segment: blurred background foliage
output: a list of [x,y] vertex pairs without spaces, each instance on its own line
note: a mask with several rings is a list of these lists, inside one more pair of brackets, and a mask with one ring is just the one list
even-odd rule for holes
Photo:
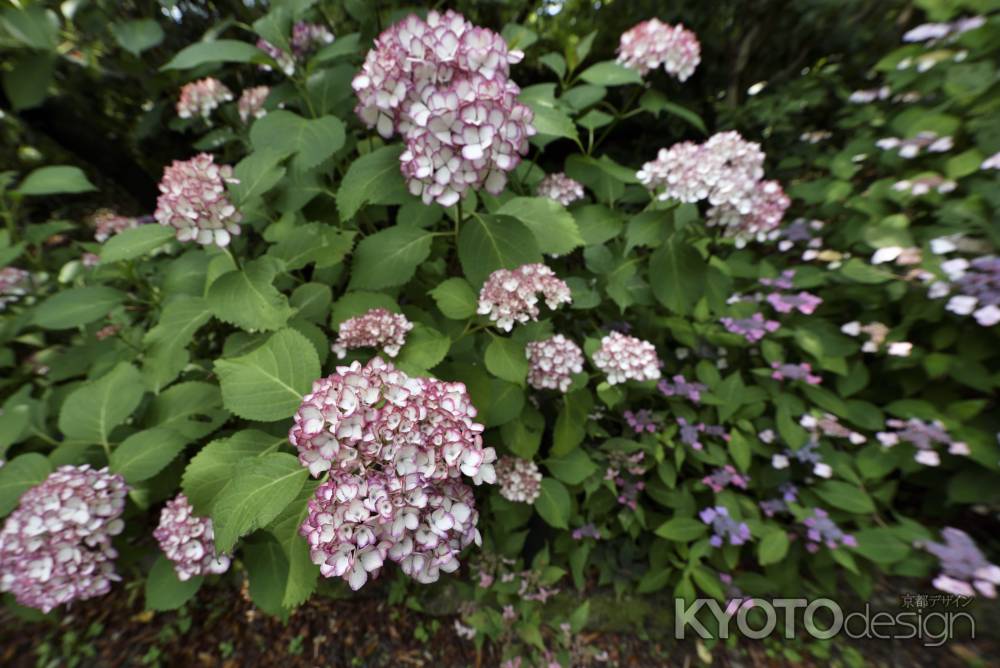
[[[916,3],[897,0],[683,0],[667,3],[657,0],[463,0],[415,5],[387,0],[330,0],[314,3],[338,36],[358,32],[365,43],[404,14],[452,7],[480,25],[507,26],[506,35],[534,53],[559,52],[571,63],[589,42],[589,60],[611,59],[621,32],[653,15],[669,23],[681,22],[699,34],[703,46],[702,65],[684,86],[673,85],[662,71],[654,75],[653,86],[670,92],[672,101],[696,112],[710,131],[736,128],[747,136],[760,137],[775,169],[800,167],[795,155],[802,127],[827,127],[845,92],[864,85],[864,81],[844,81],[844,74],[861,72],[898,41],[901,30],[913,17]],[[158,69],[187,44],[214,38],[254,39],[250,24],[267,10],[270,3],[256,0],[75,0],[35,2],[5,0],[0,15],[0,52],[3,62],[0,129],[0,166],[20,173],[50,162],[78,164],[94,177],[102,196],[124,213],[145,214],[155,206],[156,184],[163,165],[189,151],[188,142],[169,121],[179,85],[206,72]],[[645,114],[625,121],[616,134],[613,157],[649,154],[649,146],[662,146],[700,133],[676,116],[662,115],[656,122]],[[522,88],[552,78],[535,57],[514,69]],[[563,156],[549,150],[545,159],[561,165]],[[22,26],[25,6],[35,21]],[[94,206],[77,198],[78,206]]]

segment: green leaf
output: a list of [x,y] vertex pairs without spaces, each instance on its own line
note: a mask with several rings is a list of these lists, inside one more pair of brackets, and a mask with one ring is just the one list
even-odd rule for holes
[[357,245],[351,267],[350,289],[377,289],[404,284],[412,278],[417,267],[429,257],[434,233],[411,226],[395,226],[366,237]]
[[129,484],[134,484],[153,477],[169,464],[185,447],[187,440],[184,436],[167,428],[157,427],[131,435],[115,448],[110,457],[109,466],[111,470],[122,475]]
[[58,420],[59,429],[68,439],[95,444],[107,444],[111,431],[126,420],[138,406],[145,391],[141,376],[137,369],[129,364],[123,362],[99,379],[79,386],[68,395],[61,408]]
[[146,580],[145,589],[145,601],[147,610],[158,611],[169,611],[177,609],[193,598],[203,583],[203,576],[195,576],[185,581],[179,580],[174,569],[173,563],[162,554],[159,554]]
[[289,573],[289,564],[286,556],[277,541],[269,539],[245,544],[242,549],[243,561],[246,566],[249,583],[249,593],[254,605],[268,614],[281,617],[286,613],[282,604]]
[[533,115],[532,124],[540,136],[554,138],[565,137],[579,143],[579,138],[575,123],[567,114],[557,109],[545,100],[536,98],[528,100],[522,100],[532,109]]
[[771,564],[778,563],[784,558],[788,551],[790,543],[787,535],[785,531],[781,529],[775,529],[766,533],[758,545],[757,552],[760,565],[765,566]]
[[64,290],[48,298],[38,306],[34,314],[34,323],[45,329],[69,329],[84,325],[102,318],[124,301],[125,294],[118,290],[103,286],[87,286]]
[[137,258],[157,249],[174,237],[174,232],[171,228],[155,224],[145,224],[131,229],[127,229],[108,239],[101,249],[101,263],[109,263]]
[[16,191],[25,196],[37,196],[69,193],[73,194],[93,191],[97,188],[89,181],[83,171],[77,167],[60,165],[43,167],[33,171],[22,181]]
[[286,173],[286,169],[278,164],[288,155],[273,147],[261,150],[256,150],[236,164],[233,175],[236,182],[228,185],[234,203],[239,207],[251,206],[254,200],[264,195],[280,182]]
[[448,318],[456,320],[464,320],[472,317],[476,314],[478,298],[466,279],[456,277],[445,280],[428,293],[434,298],[440,312]]
[[182,295],[168,302],[160,315],[158,323],[147,332],[143,340],[146,350],[143,371],[153,388],[157,392],[176,378],[187,364],[189,356],[186,349],[199,328],[211,319],[212,315],[205,300],[200,297]]
[[858,531],[853,534],[857,542],[856,552],[876,563],[883,564],[890,564],[900,561],[909,555],[912,551],[910,546],[892,534],[889,530],[872,528]]
[[43,482],[52,471],[52,465],[46,457],[37,453],[27,453],[14,458],[0,468],[0,517],[6,516],[16,507],[22,494],[31,488]]
[[638,72],[613,61],[604,61],[593,65],[580,74],[580,78],[589,83],[602,86],[616,86],[630,84],[642,84],[642,77]]
[[151,19],[142,19],[112,24],[110,29],[117,43],[125,50],[137,56],[142,52],[160,44],[164,37],[164,32],[158,23]]
[[255,150],[273,150],[286,155],[296,154],[292,164],[295,170],[302,171],[315,167],[343,147],[346,135],[343,121],[333,116],[325,116],[314,119],[306,119],[290,111],[276,110],[255,121],[250,132],[250,138]]
[[2,72],[3,89],[15,111],[30,109],[40,106],[48,96],[55,69],[56,59],[51,52],[25,52],[11,58],[10,68]]
[[689,517],[676,517],[665,522],[655,530],[656,535],[669,540],[679,542],[689,542],[702,536],[707,529],[707,525],[700,521]]
[[319,568],[311,561],[309,547],[305,538],[298,531],[308,512],[308,503],[320,482],[310,480],[305,483],[299,493],[298,497],[289,504],[282,513],[277,516],[267,528],[278,542],[288,563],[288,571],[282,594],[281,605],[286,608],[293,608],[305,602],[316,588],[319,576]]
[[188,46],[180,51],[166,64],[161,68],[162,70],[183,69],[191,69],[207,63],[230,62],[246,63],[255,61],[264,62],[265,58],[264,54],[251,44],[235,40],[218,40],[207,42],[199,42]]
[[559,480],[570,485],[575,485],[583,482],[596,472],[598,468],[582,448],[576,448],[566,456],[557,458],[550,458],[544,462],[549,471]]
[[523,343],[519,343],[510,338],[494,337],[485,350],[485,364],[488,371],[498,378],[524,386],[528,370],[528,364]]
[[43,51],[54,51],[58,45],[59,31],[59,19],[55,12],[44,8],[41,4],[33,4],[21,7],[6,7],[0,14],[0,25],[17,42],[32,49]]
[[705,290],[705,281],[708,265],[691,245],[675,238],[670,238],[650,257],[649,268],[649,280],[654,295],[660,303],[672,311],[681,314],[688,314]]
[[875,512],[875,506],[871,499],[864,491],[853,485],[840,481],[828,480],[813,488],[814,492],[822,499],[836,508],[857,514],[870,514]]
[[239,537],[266,525],[281,513],[298,494],[308,475],[308,469],[302,467],[295,455],[284,453],[272,453],[240,462],[232,474],[232,478],[219,494],[213,505],[211,514],[214,526],[217,553],[230,553]]
[[399,158],[403,150],[398,144],[379,148],[363,156],[352,162],[345,175],[336,196],[337,206],[341,219],[345,221],[352,219],[364,204],[392,203],[397,200],[404,200],[409,196],[400,169]]
[[540,485],[540,493],[533,505],[543,519],[550,525],[559,529],[568,529],[568,523],[572,509],[572,501],[569,493],[562,483],[552,478],[543,478]]
[[289,328],[273,333],[266,343],[245,355],[228,359],[220,359],[215,362],[215,369],[221,384],[224,405],[230,412],[247,419],[262,421],[275,421],[290,417],[296,411],[304,394],[309,391],[313,381],[319,377],[321,372],[317,354],[311,343],[302,335]]
[[215,430],[229,417],[229,413],[222,408],[221,392],[217,384],[194,381],[175,384],[153,399],[146,420],[147,425],[175,431],[191,441],[199,439]]
[[282,328],[292,314],[292,308],[288,305],[287,298],[272,285],[276,271],[274,263],[266,258],[259,258],[246,264],[242,271],[238,270],[224,274],[213,282],[208,292],[207,302],[215,317],[249,331],[269,331]]
[[701,131],[702,133],[707,134],[707,129],[702,120],[697,114],[677,104],[670,102],[664,94],[654,89],[650,89],[645,92],[640,99],[639,104],[640,108],[656,116],[657,116],[663,111],[682,119]]
[[401,365],[410,366],[423,372],[431,369],[444,360],[451,345],[451,341],[449,337],[435,329],[418,323],[406,336],[406,342],[400,352],[398,360]]
[[543,261],[534,236],[522,223],[508,216],[486,215],[475,215],[465,221],[459,234],[458,247],[458,254],[465,276],[473,287],[482,285],[492,272],[501,268],[513,269],[523,265]]
[[305,225],[297,226],[289,236],[268,249],[268,255],[281,261],[286,271],[300,269],[314,262],[318,268],[331,267],[341,261],[351,250],[355,233],[351,231],[343,231],[318,223],[312,223]]
[[256,430],[242,430],[227,438],[212,441],[198,452],[187,465],[182,480],[182,490],[200,515],[209,515],[214,500],[230,480],[235,469],[240,462],[277,451],[288,439],[284,436],[277,436]]
[[313,282],[300,285],[293,292],[290,298],[290,304],[296,311],[296,316],[310,321],[319,323],[324,322],[329,314],[332,301],[332,291],[330,287],[320,283]]
[[566,455],[579,446],[586,434],[586,426],[589,414],[593,405],[593,399],[587,390],[578,390],[567,394],[564,398],[564,405],[557,417],[553,433],[553,443],[551,454],[557,457]]
[[503,204],[495,213],[510,216],[517,219],[530,229],[538,243],[538,248],[542,253],[563,255],[567,254],[584,243],[574,219],[561,204],[548,198],[538,197],[514,197]]

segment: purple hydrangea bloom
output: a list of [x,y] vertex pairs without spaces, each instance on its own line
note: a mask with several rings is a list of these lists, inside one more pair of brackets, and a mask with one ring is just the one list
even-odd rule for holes
[[702,479],[702,482],[717,493],[730,485],[745,490],[751,477],[740,474],[732,465],[727,465],[722,468],[717,469],[712,473]]
[[815,310],[822,302],[821,298],[810,293],[803,291],[796,294],[772,293],[767,296],[767,301],[780,313],[790,313],[795,310],[807,315],[812,314]]
[[812,374],[811,364],[806,363],[792,364],[773,362],[772,367],[773,371],[771,376],[773,379],[781,381],[786,380],[799,381],[814,385],[819,385],[822,381],[822,377]]
[[695,403],[699,403],[701,398],[701,393],[708,389],[704,384],[696,382],[689,382],[681,375],[675,375],[672,379],[673,383],[663,379],[658,383],[657,387],[661,393],[668,397],[682,396]]
[[753,316],[746,318],[733,318],[725,317],[720,320],[729,332],[741,335],[749,342],[754,343],[760,341],[767,333],[771,333],[779,329],[780,325],[777,321],[769,320],[765,319],[763,315],[756,312]]
[[624,418],[635,433],[639,434],[644,433],[655,433],[659,426],[659,419],[648,409],[642,409],[636,412],[628,410],[624,412]]
[[941,533],[945,543],[927,542],[919,545],[939,559],[941,572],[933,583],[935,587],[942,591],[961,596],[973,596],[978,592],[988,598],[996,598],[996,585],[1000,584],[1000,567],[987,561],[987,560],[969,535],[958,529],[947,527]]
[[901,442],[911,443],[916,449],[915,460],[927,466],[936,466],[940,464],[940,457],[935,446],[940,445],[947,445],[949,454],[960,455],[968,455],[971,451],[966,443],[953,440],[940,421],[926,422],[917,418],[912,418],[905,421],[898,419],[890,419],[886,421],[887,431],[879,432],[875,435],[884,447],[891,447]]
[[728,541],[730,545],[741,545],[750,540],[751,536],[749,528],[746,523],[736,521],[730,517],[728,509],[722,506],[704,508],[699,514],[700,520],[712,528],[714,534],[710,540],[710,544],[715,547],[720,547]]
[[828,513],[820,508],[814,508],[811,516],[804,518],[803,523],[807,529],[806,535],[807,539],[807,551],[814,553],[818,551],[821,544],[826,546],[830,549],[836,549],[840,547],[857,547],[857,542],[853,535],[844,533],[829,517]]

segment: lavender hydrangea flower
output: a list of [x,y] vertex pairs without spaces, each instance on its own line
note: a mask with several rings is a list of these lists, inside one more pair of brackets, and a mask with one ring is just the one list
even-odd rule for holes
[[648,409],[642,409],[636,412],[630,410],[626,410],[623,415],[628,424],[636,434],[647,433],[655,433],[659,426],[659,419]]
[[970,449],[966,443],[953,440],[941,422],[937,420],[929,423],[917,418],[911,418],[907,420],[892,419],[886,420],[887,431],[879,432],[875,435],[880,443],[887,448],[892,447],[901,442],[910,443],[916,449],[915,460],[927,466],[938,466],[940,462],[940,456],[935,446],[940,445],[947,445],[949,453],[955,455],[970,455]]
[[681,375],[674,375],[671,383],[666,380],[661,380],[657,386],[658,390],[667,397],[680,397],[682,396],[695,403],[699,403],[701,398],[701,393],[707,390],[707,386],[698,382],[689,382]]
[[707,425],[704,423],[692,424],[682,417],[678,417],[677,422],[680,428],[679,435],[681,442],[691,447],[695,450],[702,450],[704,446],[700,441],[700,434],[704,434],[715,437],[721,438],[728,442],[730,438],[724,427],[716,425]]
[[791,364],[785,363],[773,362],[772,367],[773,371],[771,377],[776,380],[781,381],[788,380],[804,382],[811,385],[819,385],[822,381],[822,377],[813,374],[811,365],[807,363]]
[[806,533],[807,543],[806,547],[809,552],[816,553],[822,544],[832,550],[841,547],[857,547],[857,542],[853,535],[844,533],[829,517],[828,513],[820,508],[814,508],[811,515],[804,519],[803,523],[807,529]]
[[766,319],[761,313],[755,313],[751,317],[743,318],[737,318],[725,317],[720,320],[728,331],[743,336],[748,342],[755,343],[761,340],[768,333],[772,333],[780,328],[780,323],[776,321]]
[[739,473],[732,465],[725,465],[724,467],[717,469],[702,479],[702,483],[706,485],[716,493],[720,492],[727,487],[731,486],[746,490],[751,477]]
[[808,315],[812,314],[815,310],[823,301],[820,297],[804,291],[802,291],[797,294],[786,294],[775,292],[768,295],[767,300],[775,310],[781,313],[790,313],[796,309],[803,314]]
[[944,543],[926,542],[917,544],[938,558],[940,562],[941,572],[932,583],[939,590],[959,596],[975,596],[977,592],[988,598],[996,598],[996,585],[1000,585],[1000,567],[988,561],[968,534],[958,529],[947,527],[941,531]]
[[711,527],[714,535],[710,539],[710,544],[714,547],[720,547],[727,543],[736,546],[742,545],[751,539],[751,535],[748,525],[744,522],[738,522],[731,517],[727,508],[723,506],[707,507],[699,513],[699,517],[703,523]]

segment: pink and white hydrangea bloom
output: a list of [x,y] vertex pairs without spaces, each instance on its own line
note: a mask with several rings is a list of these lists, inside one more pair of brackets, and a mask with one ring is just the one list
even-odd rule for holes
[[176,107],[177,115],[183,119],[199,116],[207,120],[213,111],[222,104],[233,100],[233,94],[223,83],[216,79],[209,77],[183,85]]
[[120,517],[124,509],[127,487],[123,478],[104,469],[97,470],[84,466],[61,466],[43,482],[24,493],[16,510],[8,517],[0,534],[0,591],[12,593],[20,604],[47,612],[63,604],[104,595],[110,591],[111,583],[120,579],[113,568],[117,554],[112,545],[112,537],[120,534],[125,525]]
[[103,243],[113,236],[125,230],[137,227],[140,223],[139,219],[120,215],[112,211],[103,209],[94,214],[92,218],[92,223],[95,229],[94,238],[98,243]]
[[413,324],[402,314],[393,313],[383,308],[373,308],[361,315],[346,320],[339,327],[338,338],[331,348],[340,360],[345,357],[348,350],[368,347],[377,348],[390,357],[396,357],[405,342],[407,333],[413,328]]
[[662,364],[652,343],[614,331],[602,338],[601,346],[593,355],[594,364],[607,375],[607,381],[611,386],[631,380],[642,381],[659,379],[661,375],[660,368]]
[[477,413],[463,384],[424,378],[411,378],[377,356],[364,366],[358,362],[338,368],[333,375],[317,380],[295,415],[288,439],[298,449],[300,462],[316,477],[328,471],[330,477],[317,489],[300,531],[309,541],[311,557],[325,577],[342,577],[356,590],[378,573],[386,559],[398,562],[405,573],[422,583],[437,581],[441,572],[452,572],[459,567],[457,556],[468,544],[480,542],[472,489],[460,479],[465,474],[476,484],[496,482],[494,449],[483,446],[483,425],[474,421]]
[[779,227],[791,202],[779,182],[772,180],[758,182],[752,191],[750,211],[742,214],[733,204],[722,204],[711,208],[707,215],[707,225],[712,226],[723,226],[725,236],[733,238],[737,247],[743,247],[750,240],[765,241],[771,233]]
[[781,210],[784,194],[779,187],[775,190],[771,181],[760,184],[763,174],[764,154],[757,143],[747,141],[736,131],[715,134],[704,143],[682,142],[659,151],[656,160],[645,163],[637,175],[640,182],[661,200],[673,199],[688,203],[706,200],[714,207],[727,207],[716,213],[717,218],[727,211],[746,217],[760,208],[760,219],[747,224],[755,227],[770,228],[776,211]]
[[482,187],[497,195],[506,185],[506,174],[514,169],[528,149],[528,138],[534,134],[531,109],[517,101],[520,89],[509,77],[509,65],[521,61],[522,52],[508,50],[504,38],[490,30],[475,26],[451,10],[441,13],[432,10],[424,21],[413,14],[382,33],[367,55],[361,72],[351,82],[359,100],[356,111],[363,122],[387,138],[400,133],[406,147],[399,160],[410,191],[427,203],[436,202],[446,207],[457,203],[468,189]]
[[638,24],[621,35],[618,50],[618,62],[643,76],[662,65],[665,71],[682,82],[691,76],[700,62],[700,44],[695,33],[684,28],[683,24],[669,25],[654,18]]
[[571,292],[567,284],[556,276],[550,268],[543,264],[537,263],[522,266],[514,270],[500,269],[493,272],[484,284],[480,292],[477,313],[489,316],[501,330],[510,331],[514,324],[537,320],[540,310],[538,306],[540,292],[549,309],[555,309],[562,305],[571,303],[572,299]]
[[584,189],[582,184],[561,172],[546,175],[538,185],[536,190],[537,196],[549,198],[565,206],[584,198]]
[[232,235],[239,235],[242,216],[226,195],[226,183],[234,183],[232,168],[227,165],[215,165],[213,155],[202,153],[187,161],[174,161],[172,165],[166,168],[159,186],[160,194],[154,216],[159,224],[175,228],[178,241],[194,241],[203,245],[214,244],[224,248],[229,244]]
[[158,528],[152,533],[166,557],[174,564],[174,569],[179,580],[186,581],[193,577],[211,573],[218,574],[226,572],[230,565],[230,558],[225,555],[217,555],[215,551],[213,523],[210,518],[195,516],[193,508],[185,495],[180,493],[175,499],[168,501],[161,513]]
[[17,301],[28,293],[30,284],[31,276],[28,271],[15,267],[5,267],[0,269],[0,311],[3,311],[7,305]]
[[243,90],[237,104],[238,113],[242,121],[246,123],[253,119],[261,118],[267,114],[267,110],[263,107],[271,91],[269,86],[257,86],[249,88]]
[[534,461],[508,456],[500,457],[495,468],[500,495],[510,501],[518,503],[533,504],[540,494],[541,488],[542,475],[537,465]]
[[546,340],[529,342],[526,346],[525,352],[529,362],[527,381],[535,389],[550,389],[565,393],[572,382],[572,374],[583,372],[584,354],[578,345],[562,335],[556,335]]

